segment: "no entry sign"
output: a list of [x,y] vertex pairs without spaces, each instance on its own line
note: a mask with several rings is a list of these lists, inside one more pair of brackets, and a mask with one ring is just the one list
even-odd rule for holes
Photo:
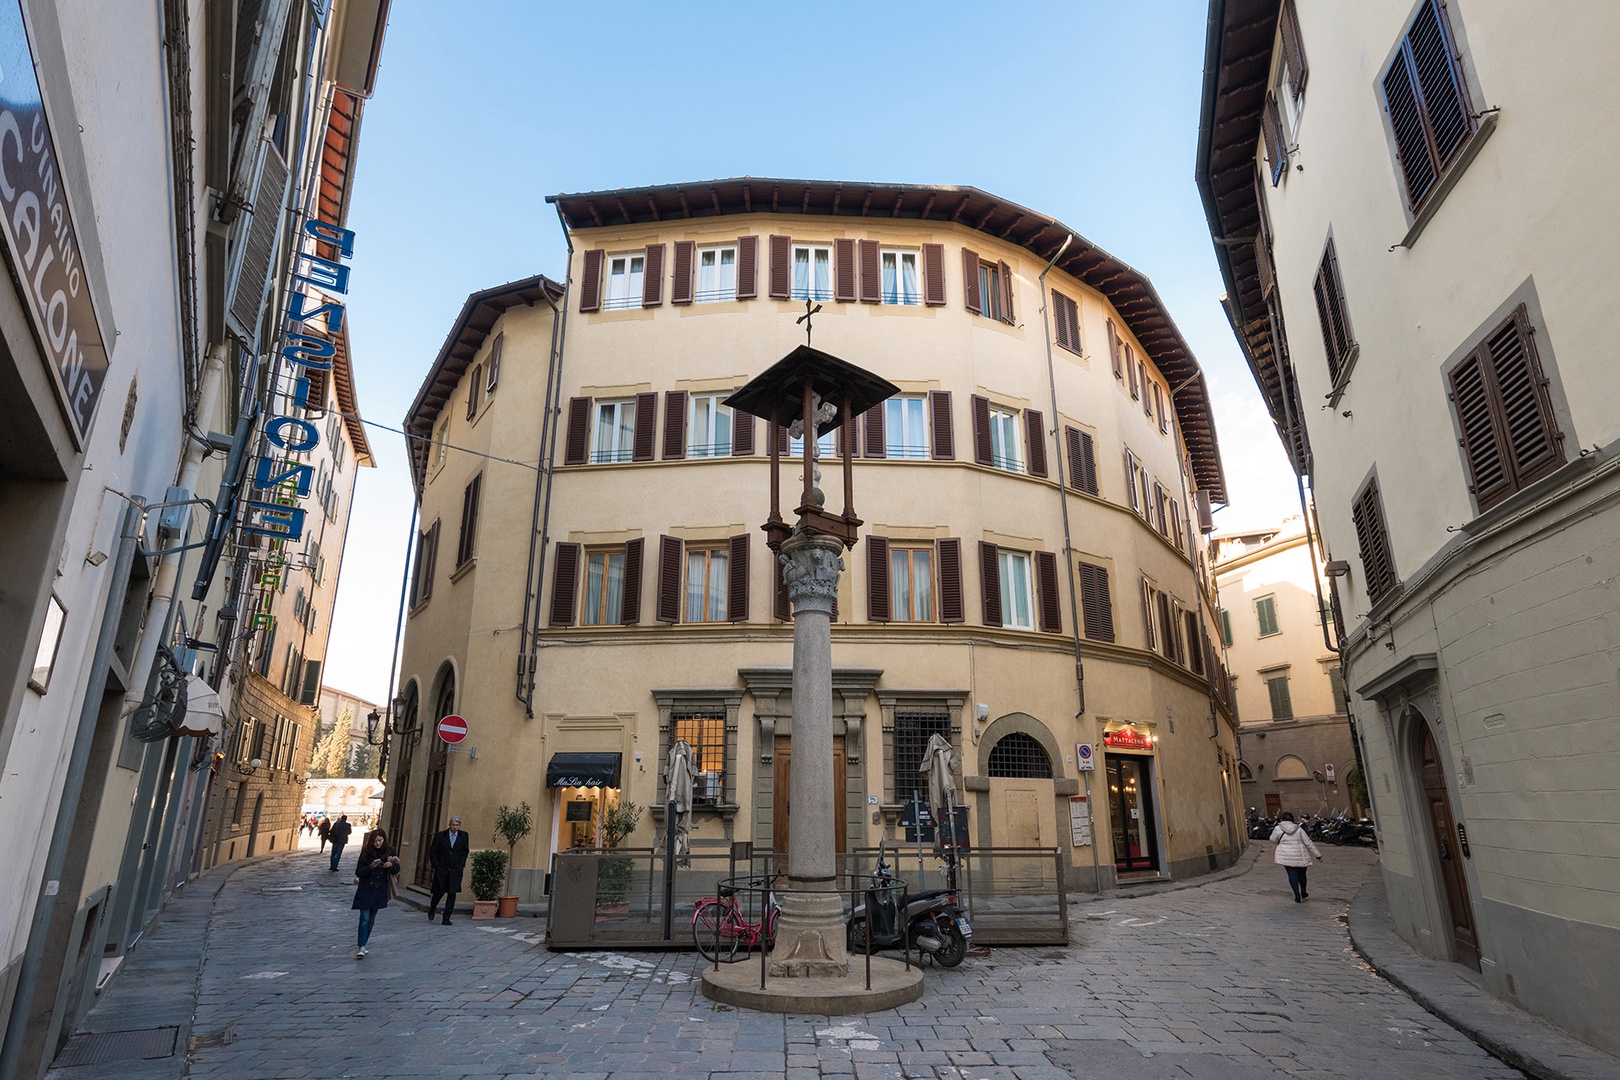
[[445,716],[437,725],[437,732],[439,737],[448,744],[460,743],[468,734],[468,725],[462,717],[453,714]]

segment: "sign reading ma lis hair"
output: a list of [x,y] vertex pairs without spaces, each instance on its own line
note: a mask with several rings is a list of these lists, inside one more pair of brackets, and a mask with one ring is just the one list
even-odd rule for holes
[[0,0],[0,221],[13,274],[20,287],[68,417],[82,442],[87,431],[106,377],[109,360],[82,263],[81,250],[44,107],[19,0]]

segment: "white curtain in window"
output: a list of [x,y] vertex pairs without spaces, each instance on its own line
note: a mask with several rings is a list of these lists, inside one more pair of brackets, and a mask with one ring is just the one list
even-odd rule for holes
[[890,549],[891,567],[892,610],[891,617],[897,620],[904,621],[911,619],[911,589],[909,552],[904,549]]
[[687,594],[686,601],[686,620],[690,622],[704,621],[705,573],[707,552],[701,551],[688,552]]
[[1002,599],[1003,626],[1028,629],[1031,625],[1029,577],[1027,556],[1021,553],[998,552],[999,580]]
[[708,610],[707,615],[708,621],[725,620],[728,578],[728,552],[718,550],[709,552]]
[[913,608],[915,618],[920,621],[929,621],[933,620],[932,609],[932,590],[931,553],[930,549],[917,549],[912,552],[913,581],[912,586],[915,596]]
[[920,298],[920,291],[916,255],[912,253],[904,253],[901,258],[902,286],[905,304],[916,304]]
[[896,304],[901,302],[898,294],[899,284],[899,276],[897,268],[898,252],[883,252],[881,262],[881,285],[883,302],[887,304]]
[[796,248],[793,253],[793,263],[792,296],[797,299],[807,297],[810,284],[811,265],[810,250],[806,248]]

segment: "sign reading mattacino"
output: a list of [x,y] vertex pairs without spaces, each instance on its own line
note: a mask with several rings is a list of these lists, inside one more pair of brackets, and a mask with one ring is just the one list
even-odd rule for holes
[[81,441],[88,429],[109,368],[107,352],[82,265],[81,252],[43,104],[19,0],[0,0],[0,231],[4,231],[8,257],[56,381],[66,411]]

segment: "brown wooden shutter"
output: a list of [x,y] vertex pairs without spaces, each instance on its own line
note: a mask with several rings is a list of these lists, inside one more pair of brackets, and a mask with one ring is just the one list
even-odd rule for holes
[[1123,378],[1121,354],[1121,343],[1117,329],[1112,319],[1108,319],[1106,324],[1108,339],[1108,346],[1113,368],[1113,373],[1116,378]]
[[1150,418],[1153,414],[1153,409],[1151,399],[1148,393],[1148,389],[1152,384],[1147,373],[1144,360],[1138,359],[1138,370],[1142,391],[1142,397],[1144,412]]
[[590,249],[583,252],[580,286],[580,312],[598,312],[601,306],[602,276],[605,253],[604,249]]
[[1129,377],[1131,398],[1135,400],[1140,398],[1141,391],[1138,372],[1138,366],[1135,360],[1133,348],[1128,342],[1123,345],[1124,357],[1124,365]]
[[1272,255],[1272,237],[1266,207],[1263,182],[1258,167],[1254,172],[1253,183],[1258,214],[1258,226],[1255,244],[1255,257],[1262,298],[1270,297],[1275,288],[1275,268]]
[[637,393],[635,400],[635,406],[632,461],[652,461],[654,457],[657,407],[657,397],[655,393]]
[[1062,633],[1061,607],[1056,560],[1056,556],[1053,552],[1037,551],[1034,555],[1037,585],[1039,592],[1040,631],[1051,633]]
[[783,567],[777,552],[771,552],[771,558],[773,577],[773,612],[775,619],[783,621],[791,621],[792,617],[790,598],[783,574]]
[[736,273],[736,298],[740,300],[757,298],[757,236],[750,235],[737,238]]
[[671,293],[670,300],[672,304],[691,304],[694,300],[695,264],[695,254],[696,244],[691,241],[674,241]]
[[990,430],[989,403],[987,399],[978,395],[972,395],[971,402],[974,429],[975,461],[980,465],[993,466],[993,451]]
[[421,597],[425,601],[431,597],[434,578],[436,574],[436,561],[439,542],[441,521],[436,519],[428,534],[426,550],[426,567],[424,575],[424,590]]
[[1183,612],[1187,647],[1187,660],[1192,671],[1201,677],[1205,671],[1204,656],[1206,649],[1201,628],[1193,611]]
[[1266,159],[1269,163],[1272,185],[1276,186],[1287,165],[1285,139],[1281,123],[1280,114],[1274,93],[1267,92],[1262,114],[1262,132],[1265,145]]
[[747,622],[749,617],[749,537],[747,533],[729,538],[727,621],[738,622]]
[[1153,389],[1153,411],[1158,415],[1161,432],[1167,431],[1167,418],[1164,407],[1164,401],[1162,389],[1159,383],[1155,382],[1151,385]]
[[791,452],[791,438],[787,426],[775,426],[775,434],[778,452],[780,456],[785,457]]
[[656,620],[667,623],[681,622],[682,576],[684,557],[684,544],[678,537],[660,536],[657,581]]
[[1281,14],[1281,39],[1289,75],[1290,92],[1297,98],[1305,87],[1308,71],[1298,24],[1294,0],[1285,0]]
[[575,621],[577,587],[581,548],[578,543],[557,543],[553,572],[552,595],[549,625],[557,627],[573,626]]
[[940,592],[939,615],[941,623],[958,624],[965,622],[965,605],[962,572],[961,542],[959,538],[943,538],[936,541]]
[[640,620],[644,541],[641,537],[627,541],[625,550],[624,573],[621,602],[621,624],[626,625],[638,625]]
[[582,465],[587,463],[588,459],[592,403],[592,397],[572,397],[569,402],[567,430],[565,440],[564,465]]
[[929,396],[931,419],[931,457],[935,460],[954,460],[954,435],[951,391],[930,391]]
[[673,390],[665,393],[665,418],[662,460],[680,460],[686,456],[687,391]]
[[1071,426],[1065,426],[1065,439],[1068,456],[1070,486],[1095,496],[1098,492],[1093,440],[1091,435]]
[[1176,627],[1168,595],[1160,592],[1155,594],[1159,619],[1158,624],[1161,630],[1160,637],[1160,651],[1166,658],[1174,659],[1176,650],[1175,643]]
[[1069,348],[1068,331],[1065,313],[1061,309],[1060,296],[1054,288],[1050,294],[1050,305],[1055,343],[1060,347]]
[[1336,384],[1342,371],[1342,366],[1354,344],[1348,321],[1342,283],[1339,276],[1333,239],[1329,238],[1313,287],[1324,343],[1330,377]]
[[1141,581],[1141,595],[1145,626],[1145,633],[1146,647],[1150,650],[1157,650],[1157,636],[1155,630],[1153,612],[1153,599],[1154,591],[1147,580],[1145,577]]
[[1461,442],[1470,475],[1471,487],[1480,510],[1488,509],[1512,493],[1550,473],[1563,463],[1562,438],[1553,415],[1546,379],[1537,360],[1526,308],[1522,305],[1471,354],[1448,374],[1452,398],[1462,435]]
[[1108,573],[1104,567],[1081,562],[1079,566],[1083,617],[1085,633],[1087,639],[1113,642],[1115,638]]
[[863,413],[864,425],[864,455],[869,458],[886,458],[886,403],[880,403]]
[[734,410],[732,414],[732,443],[731,452],[732,456],[749,456],[755,453],[755,419],[752,415]]
[[1455,57],[1457,53],[1437,0],[1428,0],[1420,7],[1383,80],[1385,103],[1407,187],[1410,206],[1415,210],[1427,197],[1474,129],[1475,123]]
[[860,276],[860,301],[867,303],[879,303],[882,299],[881,284],[880,251],[876,240],[859,240],[858,245],[858,252]]
[[468,376],[468,394],[466,402],[466,420],[472,420],[476,414],[479,403],[482,386],[483,370],[482,365],[476,365]]
[[962,253],[964,284],[964,307],[973,314],[983,314],[983,303],[980,294],[979,266],[980,261],[977,253],[964,247]]
[[651,244],[646,247],[643,284],[643,307],[659,306],[662,302],[664,244]]
[[937,243],[926,243],[921,246],[924,296],[924,305],[929,306],[943,306],[946,302],[945,274],[943,266],[944,254],[944,245]]
[[1094,438],[1088,433],[1081,431],[1080,436],[1083,485],[1084,490],[1093,495],[1099,495],[1099,487],[1094,448]]
[[791,295],[791,239],[787,236],[773,234],[768,237],[768,294],[770,298],[789,299]]
[[1126,471],[1128,502],[1132,510],[1139,512],[1141,508],[1137,488],[1137,472],[1133,453],[1127,449],[1125,453],[1125,465]]
[[1365,584],[1370,600],[1375,604],[1399,583],[1393,563],[1377,480],[1371,478],[1352,504],[1352,515],[1365,576]]
[[1047,459],[1043,413],[1032,409],[1026,409],[1024,414],[1027,454],[1028,475],[1045,478],[1049,475]]
[[1016,325],[1013,303],[1013,292],[1012,273],[1009,265],[1003,261],[998,263],[998,275],[1002,292],[1002,321],[1010,325]]
[[854,302],[857,298],[857,252],[856,241],[851,238],[834,239],[833,249],[834,275],[834,299],[840,302]]
[[1002,600],[999,579],[998,545],[980,541],[979,545],[981,580],[981,595],[984,626],[1003,626]]
[[487,376],[486,391],[491,392],[496,390],[499,381],[500,367],[504,344],[504,332],[496,335],[490,349],[487,365]]
[[892,606],[889,554],[889,544],[887,538],[868,536],[867,544],[868,620],[872,622],[887,622],[891,620]]

